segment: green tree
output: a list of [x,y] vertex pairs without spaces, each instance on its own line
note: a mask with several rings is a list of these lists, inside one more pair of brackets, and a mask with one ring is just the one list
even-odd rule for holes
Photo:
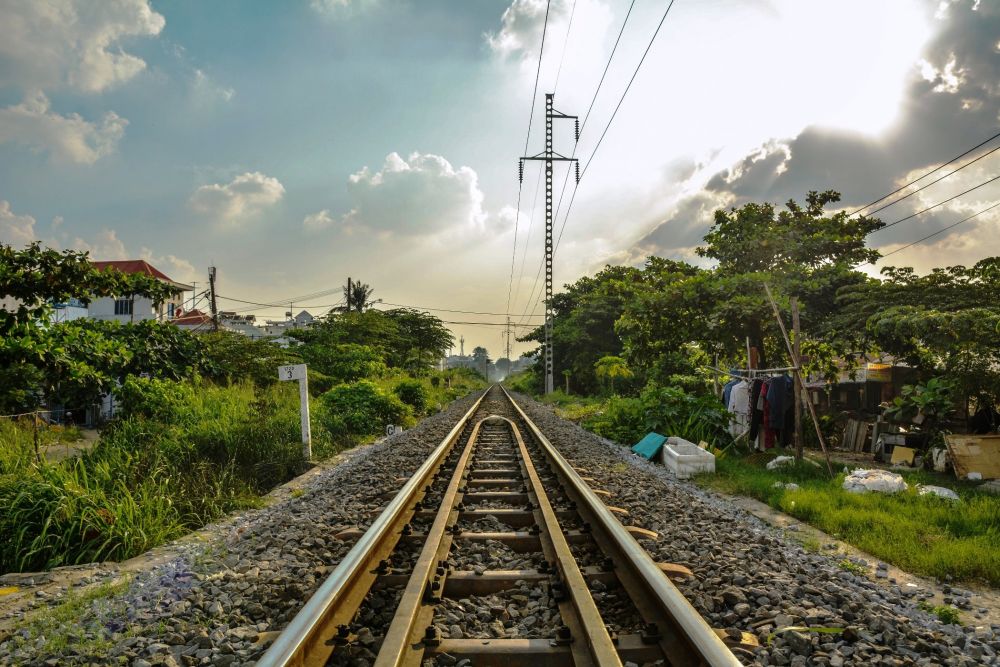
[[354,281],[343,286],[343,293],[346,305],[342,309],[361,313],[370,308],[373,304],[372,297],[374,293],[374,289],[369,284],[358,281]]
[[609,382],[611,392],[615,393],[614,384],[616,379],[620,379],[624,380],[633,378],[633,374],[624,359],[614,356],[606,356],[597,361],[594,366],[596,375],[599,380]]

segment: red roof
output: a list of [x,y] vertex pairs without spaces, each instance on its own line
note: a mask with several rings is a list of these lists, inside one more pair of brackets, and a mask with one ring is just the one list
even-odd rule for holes
[[192,287],[175,281],[159,270],[154,267],[145,260],[140,259],[138,260],[123,260],[95,261],[91,262],[95,268],[102,271],[113,268],[123,273],[130,274],[144,274],[149,275],[175,286],[185,289],[192,289]]
[[192,309],[174,318],[171,322],[176,325],[200,325],[212,322],[212,318],[197,309]]

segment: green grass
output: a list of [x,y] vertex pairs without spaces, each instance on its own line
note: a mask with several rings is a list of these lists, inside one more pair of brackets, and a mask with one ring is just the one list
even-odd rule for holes
[[[99,632],[87,637],[77,623],[95,604],[124,592],[130,583],[127,578],[118,581],[90,587],[80,592],[70,590],[60,604],[29,613],[15,627],[14,641],[18,645],[31,645],[38,654],[60,653],[71,647],[80,655],[102,655],[113,646],[112,639]],[[40,640],[43,644],[38,646]]]
[[[970,485],[921,471],[902,472],[911,488],[907,492],[896,494],[853,494],[842,490],[843,473],[831,481],[823,468],[804,463],[774,471],[765,470],[766,455],[756,455],[748,459],[731,456],[716,460],[716,475],[697,476],[696,481],[702,486],[733,495],[749,496],[765,503],[879,558],[910,572],[937,577],[950,576],[960,581],[1000,585],[1000,497],[978,492]],[[956,504],[933,496],[919,496],[914,487],[919,483],[949,486],[958,492],[962,500]],[[773,486],[776,481],[797,483],[801,487],[795,491]]]
[[916,605],[921,609],[936,616],[943,624],[950,624],[961,625],[960,613],[957,608],[949,605],[934,605],[925,601],[921,601]]
[[846,558],[837,563],[839,567],[844,570],[860,576],[866,576],[870,573],[867,568]]

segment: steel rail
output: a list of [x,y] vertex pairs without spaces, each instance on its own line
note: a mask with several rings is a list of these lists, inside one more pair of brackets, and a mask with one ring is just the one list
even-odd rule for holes
[[[413,499],[419,492],[427,477],[438,467],[488,393],[486,389],[421,466],[404,485],[367,531],[363,534],[348,553],[256,663],[257,667],[275,667],[311,665],[316,646],[322,646],[330,639],[332,610],[351,592],[352,586],[363,573],[402,515],[408,510],[412,510]],[[324,663],[332,651],[324,651],[319,665]]]
[[451,546],[451,536],[446,533],[448,524],[458,520],[457,502],[461,494],[460,487],[467,474],[467,470],[482,427],[486,419],[482,419],[475,424],[453,473],[432,526],[427,532],[427,536],[418,558],[412,569],[410,576],[373,667],[387,667],[391,665],[400,665],[415,654],[423,654],[414,646],[418,627],[417,623],[422,607],[423,597],[436,564],[445,558]]
[[625,570],[629,577],[619,577],[627,590],[631,581],[638,582],[643,590],[641,596],[629,591],[633,602],[651,604],[668,619],[677,636],[668,642],[670,653],[680,652],[682,654],[667,656],[673,664],[694,665],[707,665],[711,667],[739,667],[741,663],[684,596],[663,573],[645,550],[620,523],[602,501],[520,407],[506,389],[500,385],[501,389],[542,448],[564,482],[583,504],[585,510],[595,518],[594,529],[602,532],[609,538],[600,545],[615,549],[615,566]]

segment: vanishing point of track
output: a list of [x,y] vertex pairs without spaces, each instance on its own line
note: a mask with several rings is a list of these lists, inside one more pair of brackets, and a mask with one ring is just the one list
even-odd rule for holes
[[[387,591],[397,604],[388,624],[366,642],[376,666],[462,663],[473,666],[662,664],[667,665],[740,665],[727,646],[677,589],[669,578],[691,576],[684,566],[655,563],[636,540],[651,537],[648,530],[622,526],[626,511],[605,504],[607,492],[589,487],[585,470],[577,470],[562,456],[502,387],[496,386],[482,395],[395,495],[367,531],[350,531],[337,537],[358,541],[257,663],[259,667],[351,664],[360,645],[357,619],[376,591]],[[475,596],[494,596],[488,616],[492,633],[463,632],[458,622],[453,633],[441,632],[448,622],[461,621],[459,601]],[[524,556],[519,569],[490,569],[460,556],[463,549],[481,549],[492,544]],[[527,633],[519,633],[511,618],[529,616],[548,621]]]

